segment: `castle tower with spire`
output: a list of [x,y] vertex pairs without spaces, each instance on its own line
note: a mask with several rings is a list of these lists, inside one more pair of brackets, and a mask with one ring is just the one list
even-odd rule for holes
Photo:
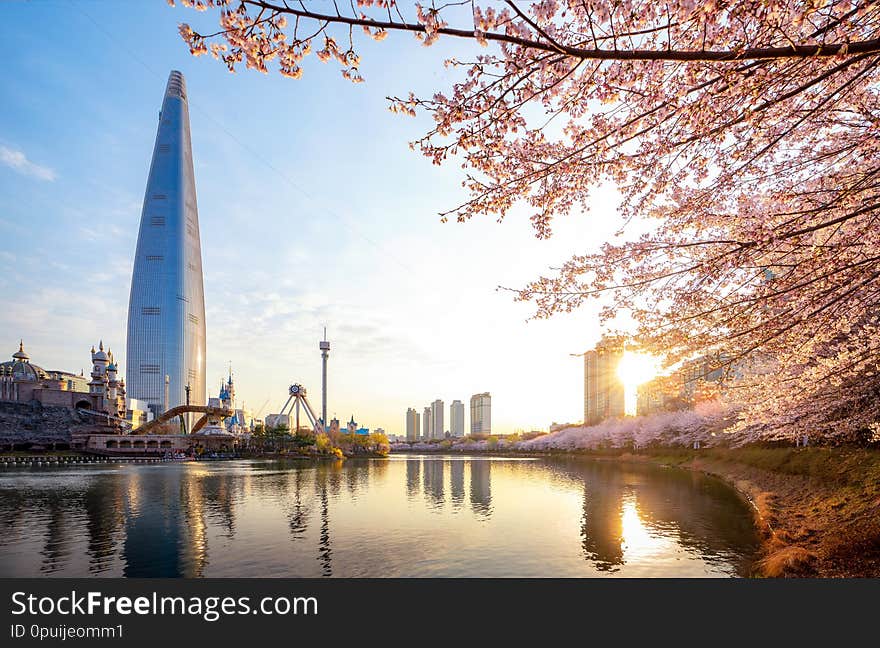
[[113,357],[113,353],[109,348],[105,351],[102,339],[96,352],[94,345],[91,349],[92,370],[90,375],[91,379],[88,384],[92,410],[105,413],[118,418],[124,418],[126,413],[124,381],[118,380],[118,368]]
[[[181,72],[172,71],[166,86],[141,216],[129,302],[128,321],[126,384],[131,397],[145,401],[156,412],[186,403],[186,386],[190,387],[190,404],[205,405],[206,393],[205,371],[206,349],[205,311],[198,213],[192,155],[186,83]],[[168,379],[168,402],[164,403],[166,375]]]
[[232,372],[231,365],[230,363],[228,379],[226,385],[226,390],[229,403],[229,409],[234,409],[235,405],[235,390]]
[[89,383],[89,391],[92,402],[92,409],[96,411],[103,411],[106,398],[109,380],[107,373],[107,368],[109,364],[109,357],[104,350],[103,341],[101,341],[97,352],[93,346],[91,350],[91,358],[93,366],[91,373],[91,379]]

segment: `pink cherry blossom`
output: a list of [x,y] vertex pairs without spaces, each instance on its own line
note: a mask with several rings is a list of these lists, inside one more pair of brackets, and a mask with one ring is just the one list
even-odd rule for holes
[[398,3],[391,0],[360,0],[354,5],[253,0],[205,1],[194,7],[219,10],[220,31],[203,35],[182,24],[180,33],[194,55],[206,54],[208,41],[228,47],[210,51],[233,71],[241,63],[266,74],[271,68],[298,79],[312,39],[320,37],[325,45],[314,54],[323,61],[336,60],[346,80],[362,82],[355,32],[380,40],[391,33],[409,34],[429,46],[440,38],[471,39],[487,47],[471,59],[446,62],[460,73],[453,83],[428,97],[392,97],[390,110],[410,116],[424,110],[435,122],[412,146],[437,164],[461,164],[468,200],[441,213],[443,219],[502,218],[516,206],[527,206],[537,237],[550,237],[555,219],[588,211],[596,186],[611,181],[621,190],[620,236],[595,250],[586,250],[514,293],[516,298],[534,303],[537,318],[568,311],[600,298],[606,322],[625,309],[638,322],[637,343],[672,363],[701,354],[723,352],[731,361],[739,431],[751,438],[776,438],[806,431],[830,440],[864,439],[880,422],[880,7],[870,1],[754,0],[616,0],[543,0],[539,2]]

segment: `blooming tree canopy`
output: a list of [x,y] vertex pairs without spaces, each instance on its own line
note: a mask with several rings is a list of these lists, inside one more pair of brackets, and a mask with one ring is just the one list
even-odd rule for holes
[[641,233],[567,260],[557,270],[516,292],[519,299],[534,301],[539,318],[574,309],[593,297],[603,297],[605,319],[626,308],[638,324],[637,339],[645,349],[673,361],[716,351],[747,372],[738,389],[745,408],[741,424],[768,436],[806,430],[842,440],[862,435],[880,422],[878,303],[880,292],[880,104],[880,7],[871,0],[545,0],[533,3],[464,1],[406,4],[392,0],[316,3],[287,0],[180,0],[198,10],[219,10],[220,30],[202,35],[183,23],[179,30],[195,56],[209,52],[233,70],[239,65],[299,78],[307,55],[338,64],[345,79],[361,83],[358,37],[382,40],[391,32],[409,32],[425,46],[444,38],[467,38],[486,47],[474,59],[447,61],[461,71],[459,81],[429,97],[392,98],[390,109],[410,115],[421,109],[433,117],[434,127],[413,144],[438,165],[452,159],[463,162],[468,200],[441,215],[463,221],[475,215],[504,216],[515,205],[528,205],[537,237],[550,237],[554,218],[589,207],[591,189],[609,180],[619,187],[621,230],[635,219],[648,224]]

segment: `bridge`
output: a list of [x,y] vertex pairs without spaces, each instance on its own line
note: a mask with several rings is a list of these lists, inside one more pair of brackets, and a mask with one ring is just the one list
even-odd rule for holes
[[193,426],[191,433],[197,432],[203,428],[210,419],[220,420],[231,416],[235,413],[228,409],[220,407],[213,407],[201,405],[181,405],[170,409],[151,421],[137,428],[133,433],[137,435],[149,434],[160,425],[169,421],[178,416],[188,413],[202,413],[203,415]]

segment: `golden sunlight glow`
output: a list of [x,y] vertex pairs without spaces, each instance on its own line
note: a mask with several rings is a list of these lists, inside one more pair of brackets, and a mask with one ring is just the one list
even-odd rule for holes
[[638,552],[648,550],[655,544],[654,539],[639,517],[637,507],[634,499],[628,499],[624,501],[621,517],[623,542],[627,551]]
[[638,387],[659,375],[660,369],[659,360],[651,355],[625,350],[618,366],[617,374],[624,387],[625,413],[634,416],[637,412],[637,405]]

